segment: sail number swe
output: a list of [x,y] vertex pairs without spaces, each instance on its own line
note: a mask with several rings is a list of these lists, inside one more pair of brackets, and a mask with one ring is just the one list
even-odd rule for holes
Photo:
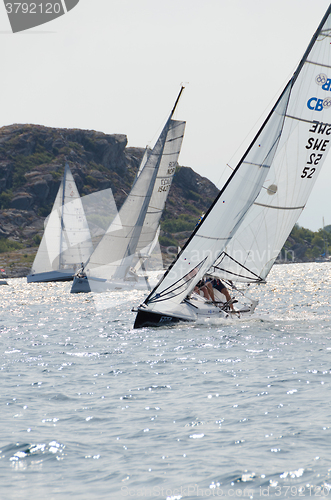
[[[314,172],[315,174],[316,168],[312,167],[306,166],[309,165],[313,165],[317,166],[323,157],[323,153],[311,153],[307,162],[307,164],[302,171],[301,178],[312,179]],[[312,138],[309,138],[305,149],[311,149],[319,151],[325,152],[328,144],[331,141],[327,140],[320,140]]]

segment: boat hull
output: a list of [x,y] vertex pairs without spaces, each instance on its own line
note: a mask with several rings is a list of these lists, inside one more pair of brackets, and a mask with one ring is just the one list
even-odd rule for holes
[[174,315],[148,310],[144,305],[138,308],[136,319],[134,324],[134,328],[141,328],[151,326],[155,327],[178,323],[179,322],[190,322],[226,319],[245,319],[253,314],[258,301],[251,302],[253,303],[249,306],[244,306],[235,311],[229,310],[226,311],[221,307],[203,300],[196,296],[195,298],[184,301],[177,310]]
[[27,283],[46,282],[69,281],[71,281],[74,279],[74,270],[69,270],[67,271],[54,271],[39,273],[31,274],[27,276]]
[[[147,280],[143,277],[141,277],[137,280],[107,280],[99,278],[89,277],[79,277],[75,276],[73,282],[70,292],[73,293],[87,293],[91,292],[100,293],[111,291],[141,290],[150,291],[153,286],[153,282],[148,279]],[[155,282],[156,285],[156,279]]]
[[181,318],[152,312],[150,311],[146,311],[139,309],[135,321],[134,325],[134,329],[137,329],[147,327],[156,327],[165,326],[177,323],[183,321],[188,322],[191,320],[185,320]]

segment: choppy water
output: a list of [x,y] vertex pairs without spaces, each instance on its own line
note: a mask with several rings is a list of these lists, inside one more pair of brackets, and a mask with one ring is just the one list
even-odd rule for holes
[[0,499],[107,499],[140,498],[170,500],[216,497],[231,498],[290,498],[331,497],[330,425],[331,341],[330,264],[275,265],[268,283],[252,293],[261,296],[256,318],[244,321],[181,325],[172,328],[132,330],[135,315],[129,310],[143,298],[142,291],[113,294],[112,308],[98,310],[91,295],[69,295],[70,284],[26,284],[24,279],[9,280],[10,287],[1,286],[0,352],[1,382],[0,413]]

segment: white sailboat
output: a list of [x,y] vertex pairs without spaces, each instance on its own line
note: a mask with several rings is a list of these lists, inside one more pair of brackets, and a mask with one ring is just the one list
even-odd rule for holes
[[89,229],[80,197],[73,177],[68,164],[66,164],[63,178],[56,198],[51,213],[48,217],[43,237],[31,269],[31,273],[27,277],[27,282],[70,281],[81,266],[88,258],[93,250],[93,246]]
[[145,273],[140,275],[136,272],[139,267],[144,267],[144,262],[150,255],[157,241],[159,224],[176,168],[184,133],[185,121],[174,120],[173,116],[184,87],[182,87],[167,121],[153,149],[146,151],[133,186],[118,215],[92,254],[82,273],[75,277],[70,293],[113,290],[133,289],[151,289],[149,278]]
[[[264,282],[286,239],[304,207],[329,149],[331,133],[331,70],[331,5],[312,39],[297,69],[252,143],[205,216],[163,278],[138,309],[134,328],[152,325],[161,325],[182,320],[194,321],[202,317],[226,317],[232,314],[228,303],[221,307],[217,304],[210,303],[193,293],[195,286],[207,273],[233,282],[256,283]],[[236,314],[252,314],[258,301],[252,301]]]

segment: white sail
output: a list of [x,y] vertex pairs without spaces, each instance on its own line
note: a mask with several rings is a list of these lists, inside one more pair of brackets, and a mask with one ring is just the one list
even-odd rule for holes
[[138,178],[144,167],[152,150],[147,146],[145,149],[143,157],[140,163],[140,165],[137,172],[136,177],[137,178]]
[[331,136],[331,16],[327,14],[310,51],[302,61],[301,70],[293,80],[281,138],[275,158],[261,192],[245,218],[245,222],[239,229],[220,257],[215,263],[214,273],[225,279],[246,282],[259,282],[266,278],[293,227],[303,210],[329,150]]
[[46,273],[58,272],[57,277],[61,277],[61,271],[64,271],[65,275],[74,273],[80,266],[82,262],[86,261],[93,250],[93,246],[89,229],[79,194],[68,164],[66,164],[63,178],[56,198],[51,213],[48,218],[43,237],[37,252],[28,281],[38,281],[38,275],[43,273],[42,281],[47,281]]
[[[305,204],[321,165],[329,148],[328,136],[331,132],[331,126],[319,124],[327,118],[331,101],[326,89],[329,79],[322,71],[331,70],[330,7],[295,73],[258,134],[211,207],[161,281],[138,309],[135,327],[177,319],[197,319],[196,306],[186,299],[200,278],[222,261],[222,269],[226,269],[230,259],[223,265],[225,251],[238,248],[247,256],[252,247],[256,253],[265,251],[270,244],[275,255],[266,261],[259,271],[263,276],[267,274],[283,243]],[[279,213],[279,221],[276,225],[272,213]],[[240,234],[247,235],[246,239],[240,240]],[[247,273],[253,276],[254,270],[248,269]],[[268,217],[260,215],[267,209]]]
[[165,205],[176,169],[179,155],[183,139],[185,127],[185,122],[181,121],[171,120],[166,140],[160,162],[152,194],[145,217],[136,249],[137,253],[145,252],[154,239],[158,229],[160,221]]
[[135,254],[147,253],[156,235],[162,213],[175,171],[184,133],[185,122],[173,120],[172,116],[179,98],[180,93],[175,105],[153,149],[149,150],[144,160],[144,166],[136,177],[135,182],[117,217],[109,227],[103,238],[92,254],[85,269],[86,276],[105,279],[124,279],[132,265],[136,263]]

